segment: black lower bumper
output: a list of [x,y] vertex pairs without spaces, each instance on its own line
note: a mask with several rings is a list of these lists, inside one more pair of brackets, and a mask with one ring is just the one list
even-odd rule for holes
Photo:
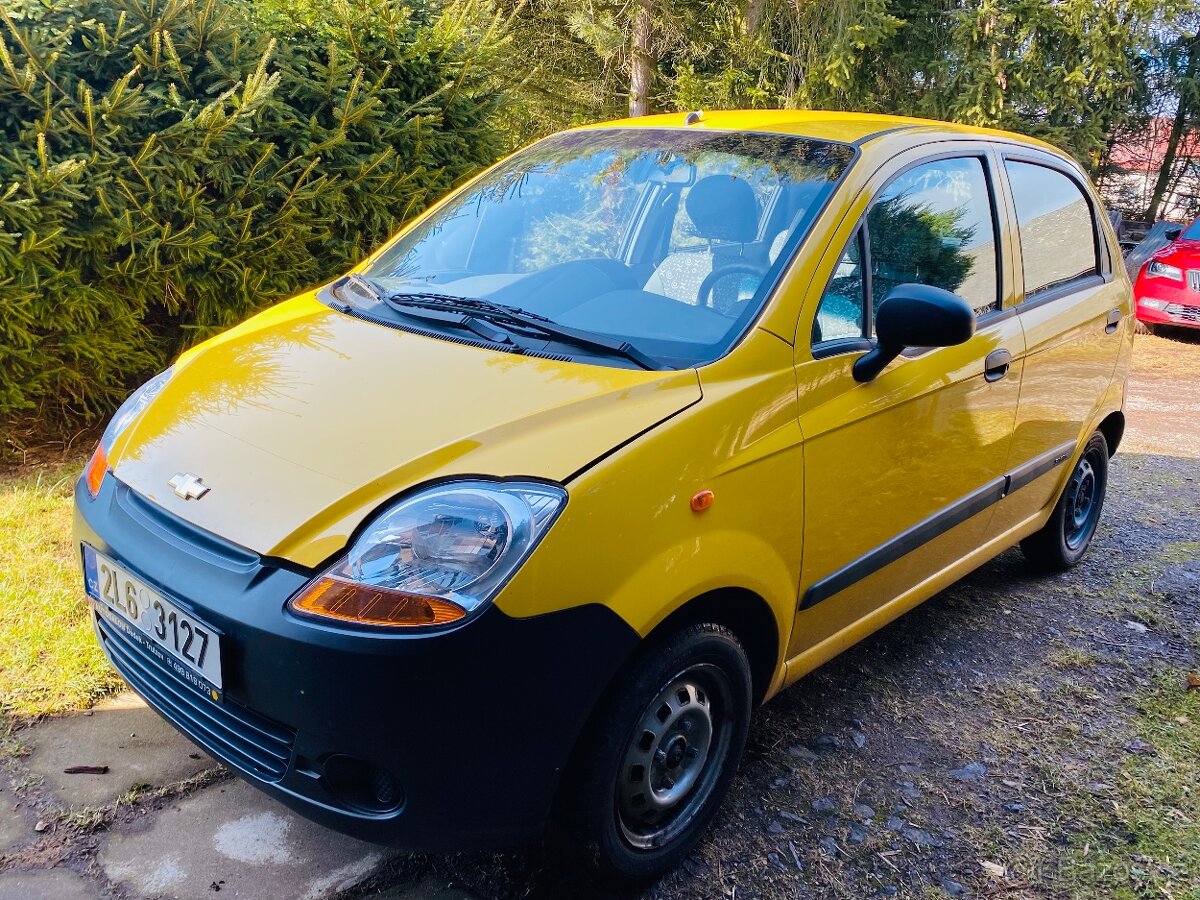
[[95,501],[77,490],[75,536],[122,564],[220,633],[224,691],[217,701],[147,651],[135,630],[113,614],[94,613],[98,638],[118,670],[151,706],[206,750],[255,785],[309,818],[366,840],[418,850],[464,849],[509,844],[536,837],[545,826],[559,781],[591,709],[638,641],[637,633],[607,608],[592,605],[516,620],[494,607],[457,630],[433,634],[364,634],[311,623],[288,613],[284,603],[312,573],[265,559],[198,530],[151,504],[109,475]]

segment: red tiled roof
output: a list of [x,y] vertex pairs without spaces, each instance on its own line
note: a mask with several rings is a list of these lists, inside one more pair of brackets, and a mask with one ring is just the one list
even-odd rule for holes
[[[1173,122],[1169,117],[1154,117],[1145,129],[1114,144],[1110,153],[1110,163],[1128,171],[1155,172],[1161,168]],[[1200,131],[1190,130],[1183,135],[1178,150],[1178,158],[1200,158]]]

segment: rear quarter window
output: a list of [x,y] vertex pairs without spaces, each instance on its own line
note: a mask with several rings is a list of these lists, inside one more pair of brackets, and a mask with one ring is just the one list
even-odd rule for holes
[[1043,165],[1008,159],[1005,164],[1015,204],[1021,246],[1026,297],[1099,273],[1095,226],[1091,206],[1078,184],[1064,173]]

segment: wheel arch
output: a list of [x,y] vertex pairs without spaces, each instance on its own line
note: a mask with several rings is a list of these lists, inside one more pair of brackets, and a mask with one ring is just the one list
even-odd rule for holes
[[1124,433],[1125,427],[1125,415],[1119,410],[1108,414],[1099,424],[1097,428],[1104,436],[1108,446],[1108,451],[1110,458],[1115,455]]
[[730,587],[711,590],[699,595],[681,605],[655,626],[642,643],[647,644],[689,625],[700,622],[711,622],[725,626],[737,636],[747,655],[751,670],[753,694],[756,705],[763,701],[773,682],[780,660],[780,629],[774,613],[766,599],[750,589]]

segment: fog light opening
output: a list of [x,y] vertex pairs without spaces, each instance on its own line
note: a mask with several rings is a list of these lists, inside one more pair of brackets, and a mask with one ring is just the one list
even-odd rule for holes
[[321,783],[342,804],[353,809],[375,813],[384,813],[396,810],[403,804],[404,794],[400,785],[390,773],[367,762],[344,754],[335,754],[325,761]]

